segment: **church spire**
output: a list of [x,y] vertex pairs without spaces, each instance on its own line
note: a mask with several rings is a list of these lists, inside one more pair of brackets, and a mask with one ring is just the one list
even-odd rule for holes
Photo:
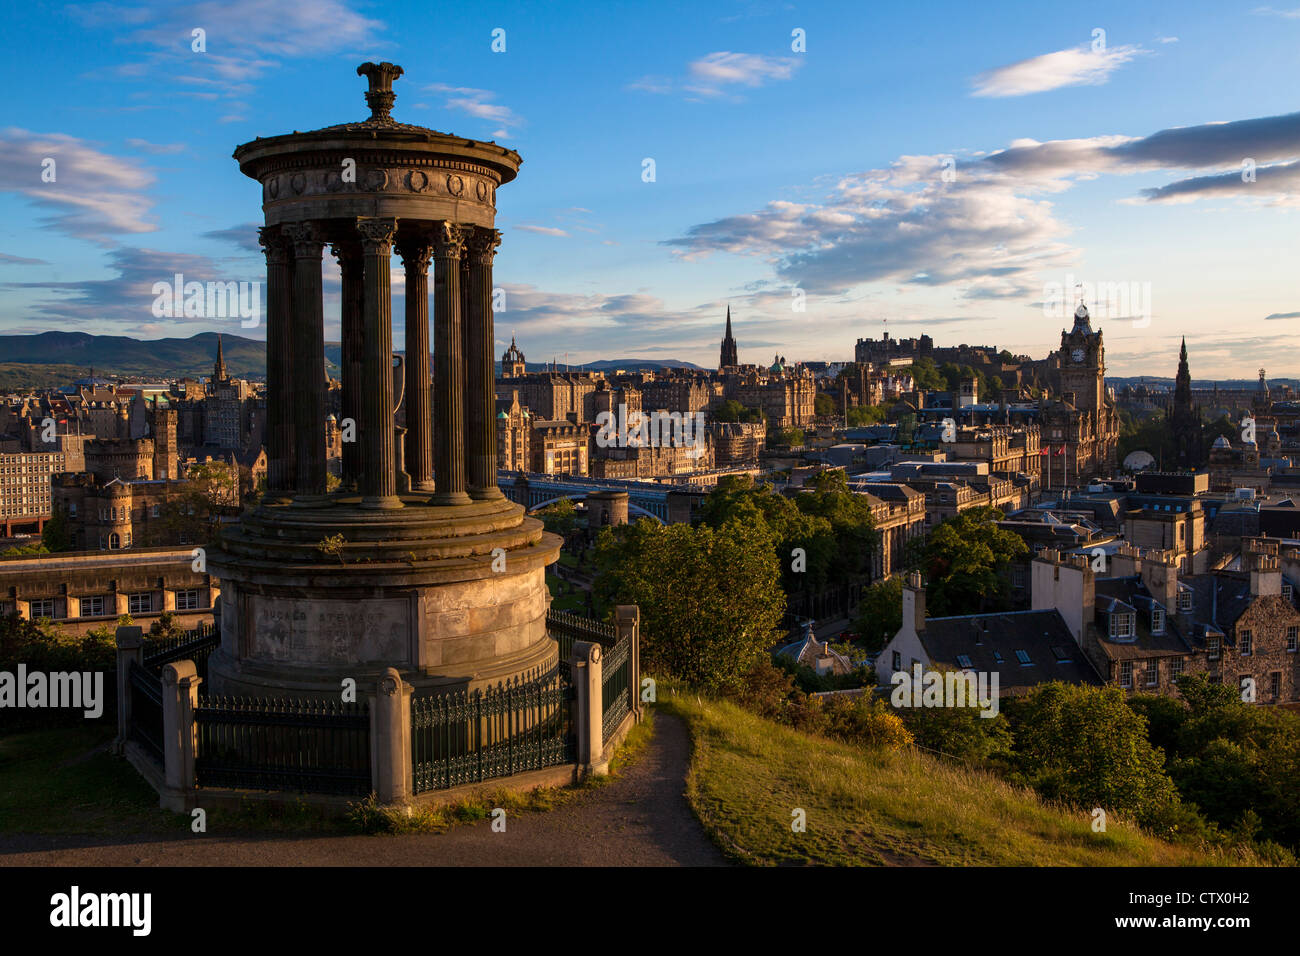
[[218,332],[218,349],[216,361],[214,367],[214,381],[225,381],[227,377],[222,342],[222,336]]
[[721,344],[719,367],[721,368],[738,366],[737,346],[732,333],[730,307],[728,303],[726,315],[726,325],[724,337]]

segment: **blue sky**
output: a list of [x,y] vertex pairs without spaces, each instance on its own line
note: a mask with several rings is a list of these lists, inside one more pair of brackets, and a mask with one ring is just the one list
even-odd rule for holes
[[[8,64],[5,114],[0,141],[0,331],[62,329],[152,337],[216,330],[259,336],[232,321],[154,318],[151,286],[181,271],[191,279],[259,279],[259,191],[229,157],[235,146],[256,136],[317,128],[366,116],[357,63],[380,59],[401,63],[395,119],[510,145],[525,157],[520,177],[499,192],[497,283],[507,294],[496,332],[502,347],[514,333],[531,361],[641,356],[715,364],[725,308],[730,302],[742,361],[850,358],[857,336],[932,334],[940,343],[983,343],[1038,357],[1057,344],[1079,282],[1086,283],[1113,374],[1173,374],[1179,337],[1187,335],[1195,377],[1300,374],[1289,347],[1300,324],[1300,56],[1300,8],[1200,3],[1106,3],[1049,11],[1037,3],[886,5],[847,3],[474,4],[379,3],[226,1],[206,3],[32,4],[11,8],[0,47]],[[327,336],[337,337],[337,274],[327,271]],[[41,182],[41,161],[56,159],[56,183]],[[193,28],[206,30],[206,51],[191,50]],[[505,52],[492,51],[492,30],[505,30]],[[654,159],[655,181],[643,182],[643,160]],[[1060,310],[1049,309],[1053,286],[1064,290]]]

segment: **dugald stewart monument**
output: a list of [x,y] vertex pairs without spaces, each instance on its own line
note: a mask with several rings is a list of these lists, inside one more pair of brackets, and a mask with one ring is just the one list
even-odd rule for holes
[[[556,665],[557,643],[547,635],[545,566],[557,560],[560,541],[498,490],[493,348],[492,269],[500,235],[494,228],[498,188],[516,178],[522,158],[509,148],[398,122],[391,115],[400,65],[365,62],[356,71],[368,80],[369,118],[312,131],[256,139],[234,150],[241,171],[260,184],[265,225],[260,231],[267,272],[267,412],[268,496],[209,550],[206,565],[222,582],[219,615],[221,642],[208,664],[212,692],[269,697],[336,695],[345,677],[370,683],[392,666],[418,691],[476,688],[540,673]],[[341,269],[343,470],[339,486],[327,491],[322,258],[327,247]],[[393,349],[390,258],[395,249],[406,271],[405,363],[398,361]],[[434,275],[432,315],[427,301],[430,266]],[[394,422],[404,392],[405,428]],[[435,361],[430,393],[430,343]]]

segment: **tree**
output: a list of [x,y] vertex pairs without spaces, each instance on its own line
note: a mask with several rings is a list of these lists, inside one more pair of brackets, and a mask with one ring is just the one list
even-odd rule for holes
[[947,382],[936,367],[934,361],[927,357],[921,357],[907,371],[912,376],[915,388],[927,391],[940,391],[946,389]]
[[866,589],[860,602],[855,628],[869,652],[878,653],[902,626],[901,606],[903,585],[903,577],[896,575],[885,580],[875,582]]
[[718,422],[760,423],[765,420],[761,408],[750,408],[733,399],[728,399],[719,405],[713,412],[713,419]]
[[780,431],[778,437],[778,442],[781,446],[795,448],[800,447],[804,444],[805,438],[805,434],[802,429],[795,427],[790,427]]
[[879,423],[884,421],[888,418],[887,410],[882,406],[874,405],[872,406],[851,406],[847,413],[847,423],[851,426],[865,426]]
[[825,417],[836,415],[836,405],[834,400],[828,393],[817,393],[814,404],[814,412],[816,416]]
[[565,537],[577,528],[577,513],[572,500],[568,498],[562,498],[538,511],[536,515],[542,519],[546,531]]
[[933,528],[925,544],[920,566],[927,579],[927,610],[934,616],[977,613],[992,609],[1006,609],[1009,585],[1004,572],[1011,561],[1028,554],[1028,547],[1019,535],[997,527],[1003,512],[991,507],[983,506],[964,511]]
[[1040,686],[1009,710],[1015,743],[1014,761],[1020,775],[1045,797],[1088,809],[1096,807],[1133,814],[1141,823],[1159,818],[1179,802],[1175,786],[1164,770],[1164,754],[1148,742],[1146,720],[1127,705],[1123,691],[1117,687],[1098,687],[1051,682]]
[[61,552],[71,550],[72,546],[71,534],[63,507],[55,506],[50,519],[46,522],[42,532],[42,543],[49,552]]
[[648,671],[714,692],[737,688],[775,640],[784,607],[777,563],[768,529],[759,521],[729,521],[717,530],[707,525],[660,525],[643,518],[635,524],[603,529],[598,537],[594,589],[601,607],[608,609],[617,604],[638,604],[642,615],[642,658]]
[[212,541],[218,533],[223,515],[237,514],[239,503],[237,472],[221,462],[210,462],[191,466],[181,487],[159,506],[159,517],[146,524],[146,545],[185,543],[203,544]]

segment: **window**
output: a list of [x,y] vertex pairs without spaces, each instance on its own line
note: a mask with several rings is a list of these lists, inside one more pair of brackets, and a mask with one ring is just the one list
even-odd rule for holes
[[966,655],[957,655],[956,659],[959,666],[965,669],[973,667],[970,657]]
[[1250,629],[1245,629],[1240,632],[1239,639],[1239,653],[1243,656],[1249,656],[1252,652],[1252,633]]
[[1004,663],[1004,659],[1000,652],[995,650],[993,653],[994,659],[996,663],[1000,664]]
[[[201,607],[199,592],[198,589],[176,590],[176,610],[195,610]],[[898,652],[895,652],[895,669],[897,669]]]
[[1016,650],[1015,653],[1017,659],[1022,666],[1029,666],[1033,663],[1027,651],[1023,650]]
[[1112,612],[1110,616],[1109,629],[1109,634],[1112,639],[1130,638],[1134,636],[1134,614],[1125,612]]
[[147,614],[153,611],[153,592],[145,592],[143,593],[133,594],[129,595],[128,602],[128,609],[130,614]]
[[1284,580],[1282,584],[1282,596],[1289,601],[1292,600],[1293,594],[1293,588],[1290,582]]
[[1180,658],[1169,661],[1169,672],[1171,681],[1176,681],[1178,677],[1184,673],[1185,665],[1185,660]]
[[29,604],[29,616],[32,621],[41,618],[53,618],[55,614],[55,600],[51,598],[32,600]]
[[1121,687],[1128,688],[1132,687],[1133,661],[1124,661],[1120,663],[1119,680]]
[[1216,637],[1207,637],[1207,651],[1209,660],[1218,660],[1220,657],[1220,638]]
[[85,617],[103,616],[105,612],[105,598],[102,596],[79,598],[80,616]]
[[1069,663],[1071,659],[1070,653],[1066,647],[1059,645],[1053,645],[1051,650],[1055,658],[1058,663]]
[[1158,660],[1151,660],[1146,662],[1145,671],[1145,686],[1150,687],[1155,687],[1158,683]]
[[153,503],[151,510],[151,517],[156,518],[160,517],[161,512],[159,503]]
[[77,517],[77,504],[74,502],[70,502],[68,506],[68,513],[70,517],[75,518]]
[[1152,609],[1151,626],[1151,630],[1153,634],[1163,634],[1165,627],[1165,609],[1158,607]]
[[1287,641],[1286,648],[1288,652],[1295,652],[1297,648],[1298,639],[1300,639],[1300,628],[1293,626],[1287,628]]
[[109,534],[109,550],[121,549],[121,539],[119,534],[115,532]]
[[[902,668],[901,659],[901,652],[895,651],[892,656],[892,669],[899,672]],[[178,610],[179,608],[179,601],[181,592],[178,592]]]
[[1281,698],[1281,682],[1282,676],[1281,672],[1274,671],[1270,675],[1270,694],[1273,699]]
[[1192,595],[1190,590],[1183,590],[1178,593],[1177,606],[1179,613],[1190,613],[1192,609]]

